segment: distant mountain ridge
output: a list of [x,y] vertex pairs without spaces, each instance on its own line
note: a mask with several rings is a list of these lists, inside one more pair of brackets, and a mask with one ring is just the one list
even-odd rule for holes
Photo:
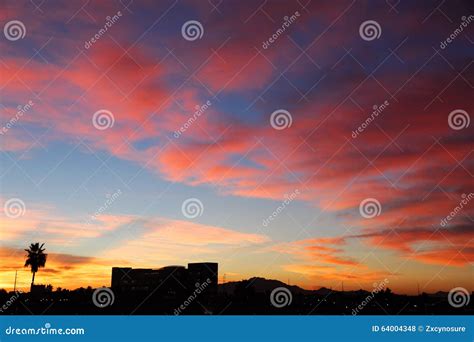
[[[253,277],[246,280],[237,281],[233,282],[229,282],[219,285],[219,293],[230,294],[228,295],[235,293],[236,288],[240,286],[244,288],[252,288],[255,292],[259,293],[263,293],[270,292],[274,289],[278,287],[283,287],[287,288],[294,294],[303,294],[308,295],[312,294],[323,295],[327,295],[331,293],[338,293],[343,291],[334,290],[323,287],[319,289],[315,290],[307,290],[295,285],[289,285],[285,283],[278,280],[262,278],[263,277]],[[365,294],[371,293],[368,291],[360,289],[355,291],[344,291],[344,293]]]

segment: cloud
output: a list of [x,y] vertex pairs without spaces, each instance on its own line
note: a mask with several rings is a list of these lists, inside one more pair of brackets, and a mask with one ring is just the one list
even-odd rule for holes
[[298,259],[323,265],[323,268],[329,265],[335,270],[335,266],[344,266],[357,267],[361,264],[352,258],[341,256],[343,249],[339,247],[345,243],[344,240],[340,238],[314,238],[312,239],[300,240],[288,243],[284,243],[275,245],[270,248],[273,251],[280,253],[290,254]]
[[[349,258],[341,257],[342,247],[355,240],[360,240],[365,244],[380,250],[395,250],[402,259],[408,259],[419,263],[446,266],[465,267],[474,261],[472,234],[474,229],[472,225],[466,224],[445,228],[425,228],[421,227],[409,228],[408,227],[393,229],[377,230],[331,238],[318,238],[302,240],[274,246],[272,249],[277,252],[290,254],[300,259],[320,264],[323,268],[327,268],[327,264],[339,265],[355,267],[366,267],[366,265]],[[303,264],[294,264],[293,269],[300,265],[304,268]]]
[[[56,4],[46,4],[39,21],[35,10],[10,3],[0,13],[2,20],[20,16],[28,26],[27,39],[15,44],[2,39],[1,88],[6,120],[14,116],[18,105],[33,100],[36,104],[2,138],[0,149],[13,158],[35,157],[37,132],[41,132],[41,144],[82,141],[93,153],[100,152],[147,168],[166,181],[192,186],[214,186],[221,194],[277,200],[297,188],[301,191],[300,200],[319,209],[323,215],[348,223],[360,233],[324,241],[310,240],[285,246],[296,256],[343,268],[360,264],[343,249],[345,241],[356,238],[418,261],[446,265],[466,265],[471,258],[469,234],[457,229],[472,226],[473,206],[465,207],[452,223],[452,227],[435,232],[433,227],[456,206],[461,195],[471,189],[473,125],[458,131],[451,129],[447,122],[450,111],[459,108],[470,112],[473,71],[466,39],[457,39],[457,48],[434,51],[442,35],[453,28],[434,16],[419,24],[429,11],[426,5],[410,5],[410,14],[401,28],[382,4],[372,9],[384,21],[383,41],[370,45],[361,41],[357,29],[366,12],[367,5],[352,2],[333,4],[310,3],[304,8],[294,2],[267,3],[261,8],[250,2],[219,4],[222,15],[209,15],[200,5],[193,9],[204,18],[205,36],[196,44],[190,44],[178,34],[184,18],[181,3],[175,8],[149,2],[137,7],[137,16],[129,12],[87,51],[82,45],[101,28],[103,18],[123,8],[120,4],[86,4],[85,11],[75,7],[50,10]],[[228,246],[265,244],[267,236],[170,220],[150,220],[141,233],[156,243],[163,243],[160,253],[170,260],[175,249],[206,253],[217,250],[209,245]],[[12,241],[37,233],[46,234],[57,246],[79,235],[77,243],[118,232],[136,217],[103,216],[88,227],[58,215],[45,219],[51,211],[44,208],[28,208],[27,215],[15,221],[2,217],[1,241]],[[212,100],[213,106],[177,140],[172,134],[191,117],[196,105]],[[358,211],[359,202],[370,197],[377,198],[383,207],[381,215],[371,220],[361,217]],[[301,11],[301,17],[267,50],[260,45],[280,28],[284,17]],[[271,113],[280,108],[290,111],[294,123],[287,129],[277,132],[269,123]],[[102,108],[112,111],[115,125],[104,131],[96,130],[91,122],[93,114]],[[140,12],[162,13],[172,11],[156,24]],[[123,252],[139,252],[139,243],[131,241],[134,246],[123,246]],[[374,107],[389,101],[388,107],[372,118]],[[351,133],[364,125],[365,129],[354,139]],[[466,7],[462,4],[452,12],[462,15]],[[420,243],[426,247],[414,254]],[[143,259],[154,261],[144,253]]]
[[144,230],[131,228],[124,233],[120,243],[110,244],[115,238],[107,239],[103,243],[110,247],[104,250],[100,255],[106,258],[112,258],[127,255],[133,255],[133,263],[141,265],[147,265],[156,267],[168,263],[180,263],[184,260],[193,260],[205,258],[210,258],[214,260],[221,260],[223,255],[231,254],[236,249],[251,247],[258,247],[270,241],[268,236],[260,234],[244,233],[229,229],[186,221],[174,220],[162,218],[153,218],[142,222]]
[[[112,231],[124,224],[130,222],[131,217],[124,215],[111,215],[103,214],[95,216],[87,215],[72,218],[58,214],[53,206],[36,202],[26,201],[24,214],[17,217],[8,216],[3,210],[0,214],[1,219],[0,224],[0,234],[1,240],[5,243],[21,240],[28,239],[35,236],[40,236],[45,239],[51,244],[58,246],[66,245],[78,245],[85,239],[92,239],[100,237],[104,233]],[[0,197],[0,203],[3,208],[6,199]]]
[[387,249],[394,250],[400,253],[402,257],[414,260],[423,263],[433,264],[447,266],[465,266],[474,261],[472,235],[474,228],[471,224],[454,226],[449,228],[433,229],[417,227],[417,228],[390,229],[353,235],[347,236],[346,239],[362,239],[367,241],[371,245],[383,249]]

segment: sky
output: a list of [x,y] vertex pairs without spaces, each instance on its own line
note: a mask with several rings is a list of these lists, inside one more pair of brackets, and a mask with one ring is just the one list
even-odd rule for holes
[[149,267],[154,268],[204,261],[219,262],[219,281],[234,281],[258,276],[316,289],[323,286],[338,289],[371,289],[374,283],[387,279],[389,288],[398,293],[432,292],[462,286],[472,291],[474,212],[474,123],[469,123],[472,116],[474,18],[468,1],[385,2],[381,1],[119,1],[35,2],[5,0],[1,5],[0,70],[1,151],[0,156],[0,288],[11,289],[18,270],[18,287],[28,289],[32,275],[24,265],[25,248],[32,242],[45,243],[48,261],[36,276],[35,282],[71,289],[83,286],[110,286],[111,266]]

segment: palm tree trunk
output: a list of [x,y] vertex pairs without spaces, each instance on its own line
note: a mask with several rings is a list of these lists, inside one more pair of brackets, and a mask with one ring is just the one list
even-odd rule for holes
[[34,283],[35,275],[36,272],[33,272],[32,280],[30,289],[30,293],[32,291]]

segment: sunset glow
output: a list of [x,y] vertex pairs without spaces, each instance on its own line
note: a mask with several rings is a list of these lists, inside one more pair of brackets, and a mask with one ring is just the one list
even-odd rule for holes
[[[37,273],[35,283],[71,289],[90,286],[109,286],[112,266],[155,268],[203,261],[219,263],[219,282],[259,277],[276,279],[309,289],[327,288],[366,289],[386,278],[396,293],[434,292],[460,286],[473,291],[474,231],[474,142],[473,91],[473,23],[443,49],[440,45],[469,13],[463,6],[445,8],[445,16],[426,3],[407,1],[396,8],[405,15],[404,24],[383,0],[372,6],[351,1],[323,2],[272,2],[262,7],[251,1],[225,1],[215,9],[211,2],[144,1],[139,4],[102,1],[84,5],[74,1],[62,6],[49,2],[37,10],[31,2],[6,1],[0,13],[2,24],[19,19],[26,27],[25,37],[14,41],[3,37],[0,42],[1,138],[0,288],[12,289],[17,270],[17,287],[28,289],[32,275],[25,266],[25,250],[31,242],[44,242],[48,256],[46,267]],[[381,23],[380,38],[364,39],[359,30],[362,22],[371,19]],[[202,38],[183,37],[182,27],[188,20],[198,20],[203,26]],[[454,127],[453,115],[466,121]]]

